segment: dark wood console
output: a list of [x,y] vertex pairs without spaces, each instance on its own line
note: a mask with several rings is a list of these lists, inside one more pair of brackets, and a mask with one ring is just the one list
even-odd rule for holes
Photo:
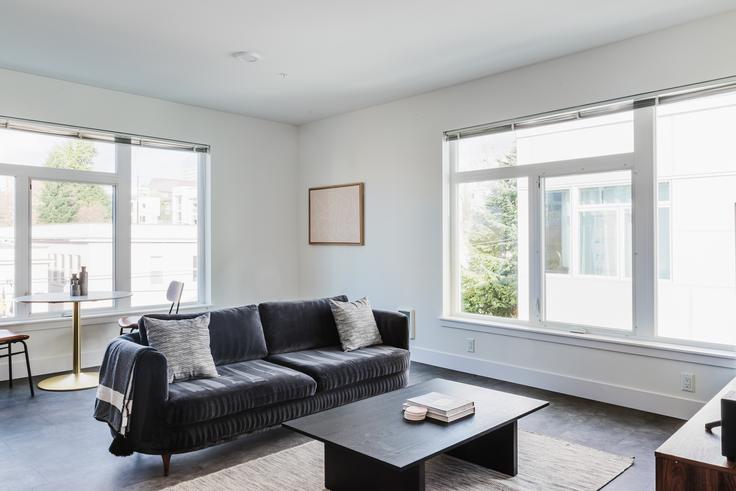
[[661,491],[736,490],[736,462],[730,462],[721,455],[720,427],[714,429],[712,433],[705,432],[704,424],[720,419],[720,401],[722,394],[736,389],[736,379],[734,379],[656,450],[656,489]]

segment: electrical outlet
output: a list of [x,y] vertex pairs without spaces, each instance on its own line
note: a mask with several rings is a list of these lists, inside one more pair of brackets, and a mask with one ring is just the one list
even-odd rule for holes
[[466,351],[470,353],[474,353],[475,351],[475,339],[473,338],[466,338]]
[[695,374],[682,372],[681,375],[681,390],[687,392],[695,392]]

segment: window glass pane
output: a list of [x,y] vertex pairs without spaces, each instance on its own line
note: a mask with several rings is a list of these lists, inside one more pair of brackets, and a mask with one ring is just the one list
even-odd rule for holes
[[457,147],[458,155],[458,171],[465,171],[512,166],[516,165],[516,138],[514,132],[510,132],[495,133],[462,139],[458,141]]
[[458,186],[459,239],[458,262],[460,269],[460,307],[463,312],[510,318],[528,319],[528,265],[526,260],[528,236],[527,211],[528,179],[509,179],[462,184]]
[[15,183],[14,178],[6,176],[0,176],[0,318],[14,316],[14,262],[15,258],[14,243],[14,221]]
[[631,203],[631,190],[630,186],[606,186],[602,187],[584,188],[580,190],[580,201],[582,205],[593,204],[606,204],[627,203]]
[[666,181],[667,182],[662,182],[658,183],[658,201],[670,201],[670,183]]
[[133,146],[132,150],[131,231],[132,240],[131,247],[132,305],[158,305],[167,303],[166,292],[169,282],[176,280],[185,283],[181,302],[193,302],[198,300],[197,276],[198,252],[198,154],[191,152],[138,147]]
[[570,267],[570,197],[569,190],[546,190],[545,213],[545,268],[548,273],[557,273],[568,274]]
[[629,278],[632,276],[633,262],[633,251],[632,228],[632,210],[628,208],[624,210],[624,251],[625,273],[625,277]]
[[[569,213],[571,230],[566,234],[574,246],[570,252],[569,263],[573,270],[567,275],[562,275],[546,269],[544,280],[544,294],[545,320],[580,325],[631,330],[632,322],[631,236],[631,205],[624,198],[630,194],[631,173],[627,171],[612,172],[545,178],[544,226],[546,231],[559,221],[554,204],[554,197],[549,190],[568,190],[570,196],[580,196],[580,201],[572,200]],[[555,234],[545,233],[545,265],[553,261],[558,239]],[[610,189],[608,204],[591,199],[583,202],[583,196],[594,196],[593,189],[600,190],[599,197],[604,195],[603,190]]]
[[580,274],[603,276],[617,276],[617,259],[616,255],[617,245],[617,234],[616,211],[582,211],[580,215]]
[[518,165],[600,156],[633,152],[633,112],[628,111],[603,116],[586,118],[525,129],[516,131],[518,160]]
[[460,139],[457,144],[458,154],[458,171],[465,171],[512,166],[633,152],[633,113],[628,111],[603,116],[593,117],[523,129]]
[[607,186],[602,188],[602,202],[606,204],[627,203],[631,203],[631,188],[630,184],[625,186]]
[[593,188],[586,188],[580,189],[580,204],[601,204],[601,188],[597,187]]
[[0,129],[0,163],[49,167],[55,168],[104,172],[115,172],[115,147],[113,143],[87,141],[58,136],[54,136],[24,131]]
[[[657,289],[658,336],[736,345],[736,312],[733,301],[736,296],[736,251],[734,218],[736,198],[736,142],[734,131],[736,124],[736,92],[660,105],[657,109],[657,180],[670,182],[670,212],[658,212],[658,267],[660,278]],[[672,245],[666,250],[661,249],[666,242]]]
[[[86,266],[89,276],[89,291],[109,291],[113,289],[113,223],[112,218],[113,186],[71,182],[34,180],[32,184],[31,201],[32,222],[31,231],[31,293],[68,292],[71,274],[80,272],[81,266]],[[60,311],[66,307],[62,304],[34,304],[32,306],[32,313]],[[93,302],[85,309],[111,307],[113,302]]]
[[658,257],[658,278],[665,280],[670,279],[670,250],[671,246],[670,241],[670,207],[660,207],[658,210],[658,235],[657,239]]

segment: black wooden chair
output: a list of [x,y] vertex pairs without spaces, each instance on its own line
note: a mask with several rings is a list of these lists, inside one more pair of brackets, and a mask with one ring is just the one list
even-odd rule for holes
[[[13,384],[13,377],[12,356],[16,355],[25,354],[25,358],[30,390],[32,397],[35,397],[34,388],[29,359],[28,348],[25,341],[30,337],[24,334],[18,334],[8,330],[0,329],[0,353],[3,350],[8,352],[0,355],[0,359],[4,358],[8,358],[9,386],[12,390]],[[23,347],[23,351],[19,351],[13,352],[12,348],[15,343],[20,343]]]

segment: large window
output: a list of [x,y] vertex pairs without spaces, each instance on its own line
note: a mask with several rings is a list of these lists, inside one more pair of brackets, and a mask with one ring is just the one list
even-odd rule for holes
[[131,300],[92,303],[87,309],[125,309],[131,307],[152,307],[166,304],[165,294],[169,281],[177,280],[185,283],[182,303],[203,303],[207,301],[204,268],[204,217],[207,146],[109,134],[33,123],[2,121],[0,132],[0,319],[17,320],[31,316],[61,315],[64,305],[35,304],[31,307],[13,302],[14,297],[31,293],[68,292],[71,275],[87,266],[90,291],[128,290],[134,293]]
[[736,140],[732,135],[736,122],[736,89],[723,86],[660,93],[634,100],[447,133],[449,172],[448,199],[450,214],[448,254],[448,315],[481,318],[514,324],[718,347],[736,344],[736,176]]

